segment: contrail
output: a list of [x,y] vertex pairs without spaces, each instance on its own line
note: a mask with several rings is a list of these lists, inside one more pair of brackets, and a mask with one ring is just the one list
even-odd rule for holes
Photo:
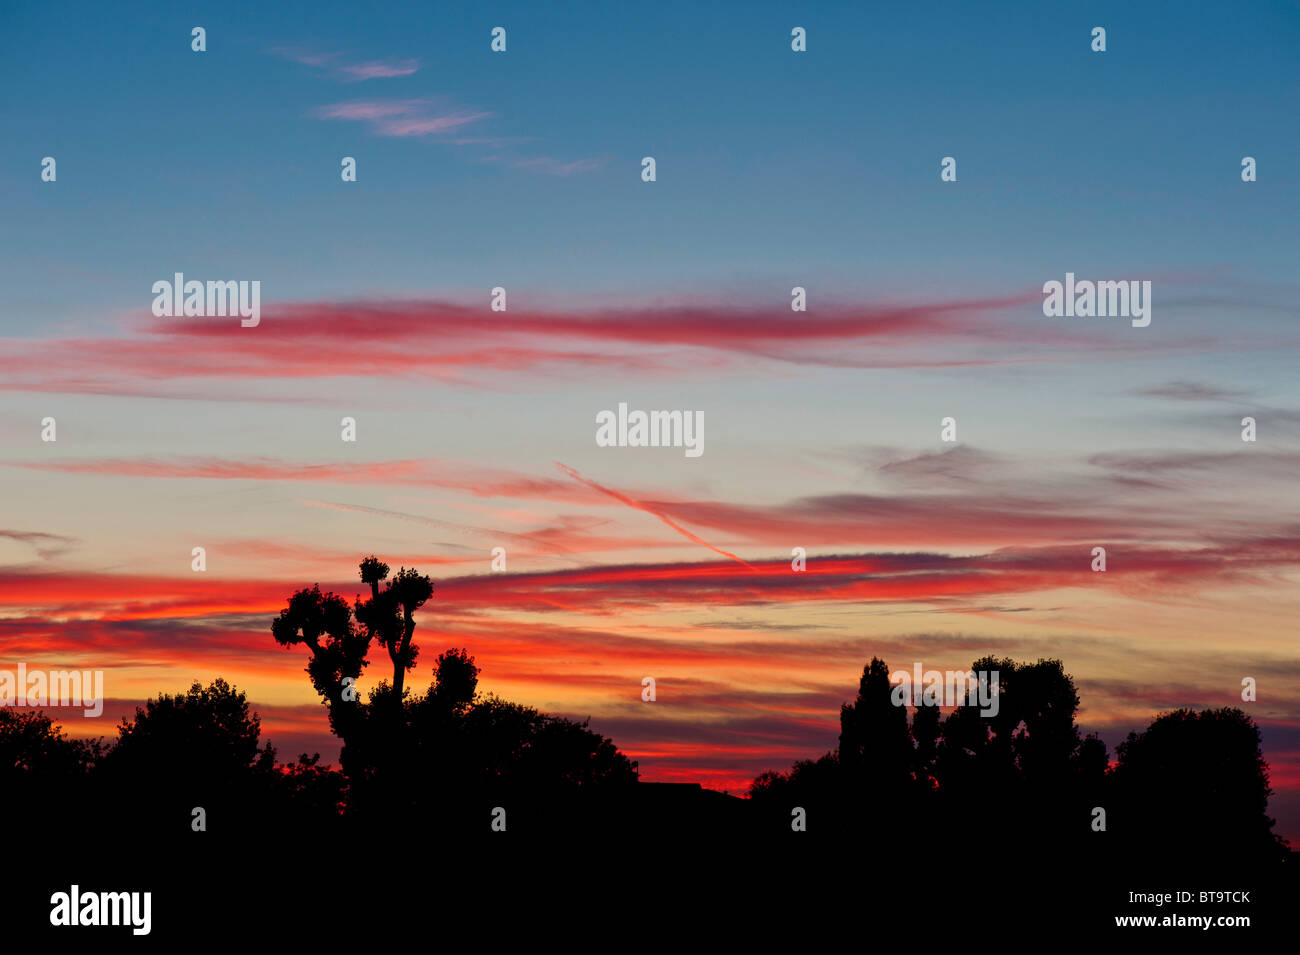
[[648,506],[617,491],[603,486],[584,478],[575,470],[559,462],[555,462],[557,466],[570,477],[590,488],[607,495],[635,509],[652,515],[689,540],[703,546],[712,551],[735,561],[753,571],[758,569],[735,555],[712,545],[675,523],[672,519]]

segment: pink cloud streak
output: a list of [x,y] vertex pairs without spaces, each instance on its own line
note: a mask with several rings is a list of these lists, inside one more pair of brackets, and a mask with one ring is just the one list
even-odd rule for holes
[[[994,316],[1038,298],[1027,293],[993,298],[896,305],[826,305],[809,315],[795,315],[781,305],[755,307],[696,305],[608,308],[594,310],[513,308],[508,312],[488,313],[486,296],[478,307],[436,300],[381,302],[267,304],[255,331],[226,319],[191,318],[147,319],[127,336],[5,340],[0,348],[0,390],[141,394],[163,382],[187,379],[280,381],[314,378],[434,379],[464,383],[466,375],[495,376],[564,369],[567,374],[638,373],[677,375],[684,371],[719,370],[752,363],[831,364],[866,368],[968,365],[1105,358],[1112,354],[1113,342],[1088,340],[1060,325],[1013,323]],[[1013,358],[1000,343],[1017,342]],[[1140,347],[1125,340],[1124,351]]]

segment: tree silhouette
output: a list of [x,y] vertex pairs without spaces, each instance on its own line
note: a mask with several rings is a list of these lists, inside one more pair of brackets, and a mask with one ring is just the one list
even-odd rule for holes
[[847,785],[863,793],[870,792],[879,797],[896,800],[905,792],[911,779],[914,745],[909,733],[906,709],[893,704],[888,668],[884,661],[874,657],[863,671],[856,699],[841,707],[838,759]]
[[[942,803],[953,827],[991,822],[1006,831],[1053,833],[1062,838],[1081,832],[1079,820],[1087,818],[1081,802],[1084,793],[1094,791],[1104,772],[1104,745],[1100,765],[1094,751],[1100,740],[1088,745],[1092,759],[1081,762],[1082,737],[1075,721],[1079,700],[1075,685],[1059,660],[1041,659],[1031,664],[988,656],[975,661],[970,668],[977,673],[998,673],[998,705],[996,713],[985,715],[973,699],[957,706],[941,725],[934,768],[944,794]],[[1077,777],[1087,767],[1095,774],[1083,780]]]
[[414,667],[420,649],[411,642],[416,624],[413,615],[432,596],[433,588],[430,578],[419,574],[415,569],[401,568],[394,578],[381,588],[389,573],[389,566],[371,555],[360,564],[360,579],[371,586],[371,599],[357,602],[355,616],[368,635],[387,651],[393,666],[393,695],[396,705],[400,706],[404,693],[405,672]]
[[[331,730],[344,741],[340,760],[359,778],[383,758],[374,751],[400,746],[400,740],[384,737],[401,734],[405,672],[415,666],[419,648],[411,641],[415,627],[414,614],[434,592],[430,579],[404,567],[387,585],[390,567],[372,555],[359,562],[359,577],[371,589],[370,599],[356,601],[355,610],[341,597],[332,593],[322,594],[318,585],[295,592],[272,625],[273,636],[282,646],[306,645],[311,653],[306,670],[317,692],[328,707]],[[372,639],[387,651],[394,672],[391,683],[381,682],[372,696],[388,700],[387,719],[378,709],[367,710],[359,705],[355,684],[368,664],[367,656]]]
[[[371,556],[360,565],[371,596],[352,605],[316,586],[295,592],[270,627],[280,645],[308,647],[307,674],[329,711],[331,729],[343,740],[342,772],[321,765],[317,754],[280,766],[245,696],[221,679],[150,700],[121,722],[113,744],[71,739],[42,711],[0,707],[0,793],[7,809],[48,826],[70,811],[135,840],[171,843],[190,829],[191,810],[202,807],[212,832],[269,838],[293,832],[321,847],[352,844],[377,831],[387,838],[416,819],[441,842],[487,830],[487,810],[507,807],[512,830],[576,833],[717,833],[726,828],[764,835],[791,830],[792,809],[805,809],[809,832],[824,832],[851,852],[916,853],[922,837],[962,845],[974,838],[1002,855],[1015,856],[1041,846],[1078,861],[1102,847],[1137,850],[1144,857],[1172,858],[1182,847],[1213,856],[1280,859],[1288,851],[1268,816],[1269,782],[1257,725],[1238,708],[1162,714],[1121,744],[1112,770],[1104,742],[1078,729],[1079,693],[1059,659],[1026,663],[986,656],[971,669],[999,672],[998,711],[982,712],[980,699],[959,700],[945,718],[938,705],[896,706],[887,665],[876,657],[864,666],[855,697],[841,706],[837,749],[753,779],[748,803],[687,786],[639,783],[635,764],[586,722],[567,719],[479,691],[480,667],[466,647],[438,653],[427,690],[413,694],[399,678],[417,662],[414,614],[433,592],[429,580],[404,567],[387,587],[388,567]],[[384,648],[395,669],[360,701],[355,690],[372,640]],[[1090,827],[1096,806],[1108,811],[1105,834]]]
[[358,730],[362,715],[356,706],[349,706],[348,679],[355,683],[367,665],[367,653],[370,636],[357,630],[352,621],[351,609],[344,599],[332,593],[322,594],[317,585],[296,592],[289,599],[287,607],[272,622],[272,633],[277,642],[286,647],[305,644],[311,653],[306,669],[313,686],[328,707],[331,730],[347,744]]
[[1237,707],[1196,712],[1184,708],[1160,716],[1141,733],[1130,733],[1117,749],[1118,762],[1114,774],[1120,810],[1115,816],[1115,829],[1130,840],[1169,848],[1191,838],[1199,851],[1220,851],[1241,856],[1276,855],[1285,844],[1271,831],[1275,821],[1267,816],[1267,801],[1272,792],[1257,725]]
[[185,694],[162,695],[137,708],[132,719],[123,718],[118,729],[118,739],[101,761],[107,788],[116,795],[117,811],[140,825],[154,826],[160,815],[179,832],[189,828],[192,808],[202,807],[211,818],[214,829],[249,829],[259,825],[257,817],[276,764],[274,747],[260,745],[260,719],[249,708],[246,696],[219,678],[206,687],[195,681]]
[[934,776],[936,759],[941,731],[941,711],[938,705],[921,704],[914,710],[910,732],[914,743],[912,767],[912,775],[922,793],[928,794],[938,785]]
[[32,813],[61,814],[70,806],[78,792],[84,791],[90,774],[103,754],[103,745],[98,741],[86,741],[70,738],[44,711],[2,707],[0,711],[0,796],[11,819],[26,818]]
[[439,654],[435,662],[435,674],[426,701],[430,705],[454,713],[461,712],[476,699],[479,669],[467,649],[452,649]]
[[[331,729],[343,740],[340,762],[347,777],[347,813],[363,825],[386,824],[396,815],[423,808],[456,827],[458,811],[510,800],[540,820],[560,802],[574,806],[579,793],[612,792],[636,783],[636,767],[607,739],[582,724],[478,693],[479,668],[467,649],[449,648],[435,659],[433,680],[425,694],[412,695],[405,685],[406,672],[415,666],[420,650],[412,639],[416,625],[414,614],[432,597],[433,583],[414,569],[403,568],[389,581],[390,566],[371,555],[360,562],[360,579],[370,587],[369,599],[357,599],[351,609],[342,598],[314,587],[297,591],[272,624],[273,637],[283,646],[305,645],[312,652],[306,669],[318,694],[329,708]],[[366,664],[371,642],[385,649],[393,666],[392,680],[381,679],[361,702],[354,687]]]
[[[1075,720],[1080,701],[1074,682],[1058,659],[1024,663],[988,656],[974,662],[971,670],[999,672],[998,712],[984,714],[975,698],[962,701],[943,719],[937,705],[915,707],[909,728],[905,708],[891,701],[888,667],[875,657],[864,669],[856,699],[842,706],[839,749],[816,760],[798,760],[788,772],[764,772],[754,779],[749,792],[767,827],[788,823],[791,807],[804,806],[824,831],[870,839],[879,849],[902,832],[956,840],[974,833],[992,834],[1001,851],[1025,851],[1046,845],[1079,848],[1112,845],[1171,853],[1190,842],[1198,851],[1274,857],[1286,850],[1265,810],[1270,792],[1257,726],[1239,710],[1178,711],[1160,717],[1120,745],[1116,770],[1109,772],[1106,746],[1095,734],[1082,737]],[[1091,826],[1093,808],[1108,808],[1107,842],[1099,842]]]
[[96,745],[68,737],[42,709],[25,710],[5,707],[0,709],[0,787],[12,789],[24,784],[26,780],[59,776],[71,777],[86,772],[99,751]]

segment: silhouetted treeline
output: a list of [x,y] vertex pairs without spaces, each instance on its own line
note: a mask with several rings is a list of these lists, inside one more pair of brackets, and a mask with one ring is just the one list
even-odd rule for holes
[[[56,830],[66,822],[147,842],[176,841],[202,830],[213,838],[293,839],[322,849],[376,837],[392,848],[410,836],[441,841],[489,833],[495,824],[515,833],[604,836],[610,834],[770,837],[802,830],[809,839],[839,846],[968,845],[999,852],[1046,846],[1062,852],[1118,846],[1164,853],[1178,847],[1259,858],[1286,854],[1266,813],[1270,790],[1256,725],[1238,709],[1167,713],[1121,744],[1112,765],[1103,742],[1077,727],[1078,693],[1059,660],[977,659],[971,670],[1000,674],[995,710],[972,698],[943,714],[938,705],[897,706],[887,665],[875,658],[864,669],[856,698],[842,706],[839,746],[832,752],[756,778],[747,801],[694,787],[639,783],[635,764],[585,723],[546,714],[478,691],[479,668],[467,650],[452,648],[438,654],[427,689],[406,685],[418,658],[415,615],[434,592],[430,579],[405,568],[390,578],[388,566],[371,556],[359,568],[370,595],[353,603],[314,587],[295,592],[270,627],[278,644],[307,650],[306,671],[342,744],[338,769],[321,765],[318,754],[279,763],[244,695],[221,680],[151,700],[118,726],[116,741],[72,740],[41,710],[0,709],[0,806],[35,832]],[[378,648],[393,670],[362,698],[356,685]]]
[[[52,830],[70,821],[99,833],[131,833],[143,843],[157,843],[203,830],[218,838],[305,837],[325,843],[416,831],[446,839],[490,830],[493,823],[507,831],[540,832],[590,828],[602,818],[615,824],[638,799],[636,767],[611,741],[578,722],[478,692],[479,667],[467,650],[449,649],[436,657],[431,685],[415,692],[405,683],[418,658],[414,614],[433,593],[430,579],[403,568],[390,581],[388,566],[368,557],[359,568],[371,595],[353,605],[316,587],[294,593],[270,629],[280,644],[309,650],[306,672],[327,709],[330,728],[342,741],[339,770],[322,766],[316,753],[286,765],[278,760],[245,696],[222,680],[149,701],[118,727],[116,741],[72,740],[42,710],[0,709],[0,806],[8,817],[28,819],[34,831]],[[356,685],[374,648],[383,649],[393,671],[363,698]]]
[[1074,720],[1080,703],[1074,682],[1057,659],[1024,663],[989,656],[973,662],[971,671],[1000,674],[996,713],[970,694],[944,717],[938,705],[903,706],[897,704],[887,665],[875,657],[864,669],[856,699],[842,706],[839,746],[819,758],[799,761],[787,772],[764,772],[752,782],[750,795],[767,828],[793,828],[792,814],[802,810],[809,833],[817,826],[850,839],[954,845],[973,838],[980,852],[1051,848],[1061,851],[1120,847],[1137,853],[1206,854],[1244,858],[1283,858],[1288,852],[1266,812],[1270,789],[1256,724],[1239,709],[1180,710],[1158,717],[1144,732],[1128,734],[1111,766],[1105,744],[1095,735],[1083,736]]

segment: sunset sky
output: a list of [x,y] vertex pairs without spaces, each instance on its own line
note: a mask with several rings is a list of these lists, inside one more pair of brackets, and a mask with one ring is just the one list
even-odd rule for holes
[[[1261,725],[1281,834],[1300,841],[1300,552],[1297,215],[1300,7],[1290,2],[1213,9],[1131,4],[921,5],[634,5],[228,4],[139,9],[55,2],[0,11],[0,398],[0,668],[103,668],[110,700],[100,720],[66,719],[72,733],[102,735],[144,698],[222,676],[247,693],[282,756],[338,752],[297,650],[276,646],[269,621],[304,585],[359,595],[356,563],[367,554],[432,575],[436,595],[417,617],[421,660],[408,685],[424,688],[439,650],[467,646],[482,668],[481,690],[590,722],[639,763],[643,777],[742,790],[756,774],[835,747],[839,712],[873,654],[896,668],[964,668],[981,655],[1061,658],[1080,688],[1080,724],[1111,746],[1167,709],[1240,705]],[[1065,276],[1152,281],[1153,320],[1043,317],[1042,284]],[[151,315],[152,284],[179,271],[189,279],[261,281],[261,321]],[[619,406],[703,412],[705,449],[597,447],[596,414]],[[958,182],[939,181],[942,157],[957,158]],[[791,287],[807,288],[808,312],[790,311]],[[507,28],[507,53],[489,51],[492,27]],[[793,26],[808,30],[807,53],[790,51]],[[508,289],[508,311],[488,309],[494,286]],[[340,181],[342,157],[357,159],[358,182]],[[507,573],[490,573],[492,548],[506,548]],[[190,51],[192,27],[207,29],[207,52]],[[1089,49],[1096,25],[1108,29],[1107,53]],[[1258,182],[1241,181],[1243,156],[1257,159]],[[339,439],[343,416],[357,419],[356,443]],[[1242,678],[1258,681],[1258,701],[1241,702]],[[643,156],[656,157],[657,182],[641,181]],[[190,571],[193,547],[206,548],[207,572]],[[1107,548],[1107,572],[1090,571],[1095,546]],[[956,418],[957,442],[939,440],[945,416]],[[807,572],[791,571],[792,548],[806,548]],[[1242,417],[1256,418],[1258,441],[1242,441]],[[640,701],[644,676],[656,678],[657,701]],[[44,417],[57,419],[57,442],[40,440]],[[40,181],[45,156],[57,159],[57,181]]]

